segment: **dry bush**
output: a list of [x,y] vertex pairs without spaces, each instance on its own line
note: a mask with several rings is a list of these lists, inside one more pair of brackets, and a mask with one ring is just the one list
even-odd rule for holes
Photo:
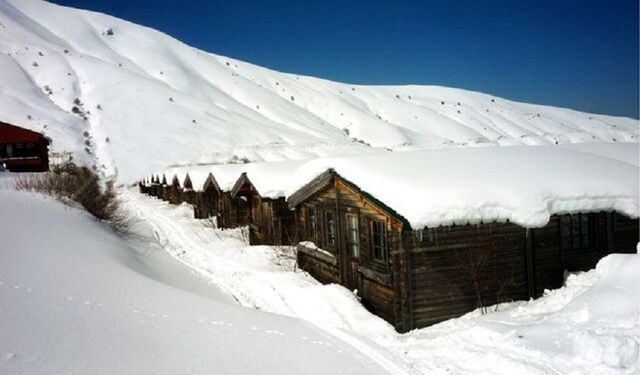
[[18,178],[15,183],[16,190],[34,191],[43,193],[64,202],[72,201],[79,204],[96,218],[109,224],[115,231],[125,232],[129,226],[129,218],[121,208],[117,199],[115,191],[112,185],[108,184],[103,188],[99,177],[96,172],[86,167],[79,167],[72,163],[65,163],[53,167],[51,172],[39,174],[33,174]]

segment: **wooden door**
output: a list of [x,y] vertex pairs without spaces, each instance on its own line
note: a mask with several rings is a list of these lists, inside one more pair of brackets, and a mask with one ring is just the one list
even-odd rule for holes
[[345,239],[343,248],[344,258],[346,261],[346,275],[345,285],[351,290],[357,289],[360,295],[361,292],[360,281],[358,269],[360,262],[361,254],[360,233],[359,216],[357,212],[345,212],[343,221],[344,227],[344,237]]

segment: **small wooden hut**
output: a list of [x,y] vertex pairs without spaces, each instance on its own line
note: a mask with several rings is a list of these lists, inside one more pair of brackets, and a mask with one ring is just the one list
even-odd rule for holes
[[43,172],[49,170],[48,147],[50,143],[48,139],[42,134],[0,121],[0,163],[3,163],[10,172]]
[[295,230],[295,220],[294,213],[288,206],[283,196],[273,198],[261,196],[258,190],[248,177],[247,173],[243,173],[235,184],[230,193],[230,199],[235,210],[236,226],[249,225],[249,242],[253,245],[292,245],[296,243]]
[[201,187],[201,190],[196,190],[194,198],[194,217],[197,219],[215,218],[217,220],[219,213],[219,200],[222,193],[218,184],[214,177],[210,172],[208,174]]
[[191,205],[195,204],[195,193],[191,179],[188,173],[187,173],[184,179],[183,184],[183,201]]

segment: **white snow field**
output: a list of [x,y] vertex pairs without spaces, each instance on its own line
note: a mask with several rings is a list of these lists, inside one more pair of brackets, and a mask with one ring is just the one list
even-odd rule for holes
[[304,321],[238,306],[228,295],[209,285],[167,255],[155,240],[149,227],[141,221],[134,226],[134,233],[125,238],[119,238],[85,212],[34,194],[0,190],[0,374],[289,374],[348,373],[371,374],[386,372],[346,343]]
[[640,255],[611,255],[601,261],[596,270],[569,276],[565,287],[547,293],[539,300],[515,302],[492,307],[490,313],[482,316],[479,311],[430,327],[399,334],[386,322],[365,310],[350,291],[338,285],[322,285],[303,271],[295,270],[288,247],[249,246],[243,238],[242,230],[218,230],[205,220],[194,220],[189,205],[175,206],[129,189],[121,191],[125,206],[139,219],[150,224],[163,247],[176,259],[195,271],[242,305],[256,309],[304,319],[350,344],[391,373],[425,374],[633,374],[639,371],[640,339]]
[[63,7],[36,0],[0,0],[0,120],[43,132],[53,140],[53,151],[71,152],[77,160],[94,165],[108,175],[116,174],[120,182],[129,182],[174,163],[199,161],[206,162],[245,156],[255,160],[274,159],[279,160],[331,154],[342,148],[374,146],[397,150],[462,146],[575,143],[592,141],[605,142],[637,142],[639,138],[638,120],[577,112],[572,110],[516,102],[481,93],[436,86],[360,86],[278,72],[226,57],[199,51],[157,31],[102,14]]

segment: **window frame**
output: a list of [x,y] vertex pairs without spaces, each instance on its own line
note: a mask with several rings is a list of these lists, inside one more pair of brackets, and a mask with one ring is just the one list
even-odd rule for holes
[[[389,238],[388,240],[389,231],[387,227],[387,223],[384,221],[374,219],[370,219],[369,227],[370,231],[370,258],[372,262],[384,265],[388,265],[389,257]],[[379,249],[379,256],[376,255],[376,249]],[[382,229],[382,233],[378,233],[379,229]]]
[[[337,238],[336,225],[336,216],[335,211],[331,210],[325,210],[323,215],[324,219],[324,232],[323,245],[330,249],[335,249],[336,245]],[[329,221],[329,216],[331,216],[331,221]]]
[[317,246],[318,230],[318,226],[317,215],[318,211],[316,207],[310,205],[305,207],[307,221],[306,225],[307,235]]

